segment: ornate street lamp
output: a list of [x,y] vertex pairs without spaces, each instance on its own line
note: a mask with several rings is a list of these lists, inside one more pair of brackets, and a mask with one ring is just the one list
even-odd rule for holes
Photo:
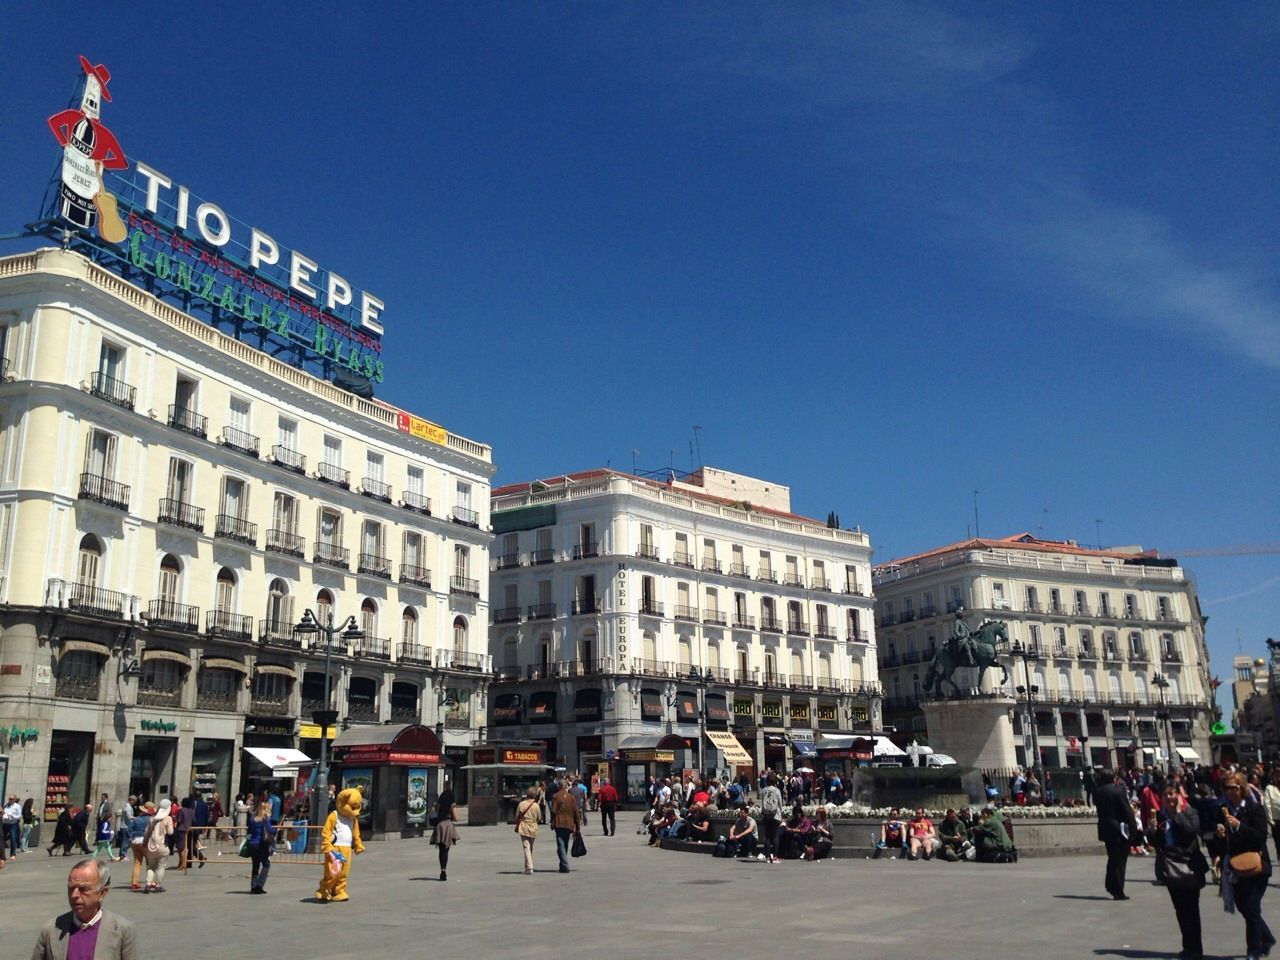
[[313,711],[312,719],[320,728],[320,758],[313,795],[312,812],[315,824],[319,827],[327,813],[328,789],[328,767],[327,736],[329,728],[337,723],[338,711],[330,708],[330,666],[332,643],[335,636],[340,636],[344,642],[354,644],[364,639],[364,633],[354,616],[349,616],[341,626],[335,626],[332,612],[326,614],[326,623],[320,623],[311,609],[307,609],[294,629],[295,634],[306,636],[323,636],[325,652],[323,708]]

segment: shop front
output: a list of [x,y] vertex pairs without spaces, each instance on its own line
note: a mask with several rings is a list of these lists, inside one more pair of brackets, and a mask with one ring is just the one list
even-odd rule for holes
[[499,743],[479,744],[471,749],[471,762],[466,768],[470,785],[470,802],[468,806],[468,825],[487,825],[513,822],[516,808],[530,786],[536,787],[553,768],[545,762],[545,754],[541,745],[535,742]]
[[[294,750],[296,741],[294,721],[278,717],[258,717],[250,716],[245,719],[243,746],[247,752],[250,747],[273,750],[287,749]],[[281,778],[272,776],[270,766],[256,763],[241,764],[240,780],[237,791],[243,793],[252,792],[260,794],[264,789],[284,789]]]
[[615,762],[614,782],[625,787],[625,802],[647,806],[648,802],[647,786],[650,777],[659,780],[672,775],[677,751],[688,749],[684,738],[674,734],[628,736],[619,745]]
[[409,837],[420,833],[440,788],[443,754],[440,742],[433,730],[420,724],[360,726],[342,732],[333,742],[334,764],[339,770],[337,781],[340,789],[359,788],[364,793],[364,806],[360,820],[361,832],[370,838]]
[[766,767],[781,774],[787,771],[789,767],[788,745],[783,720],[783,704],[781,699],[767,698],[761,701],[760,710],[761,725],[764,729],[764,758]]
[[222,800],[224,809],[230,808],[232,773],[235,754],[235,744],[233,740],[194,738],[191,767],[192,775],[191,792],[208,801],[216,790]]
[[172,798],[185,791],[191,784],[185,782],[179,783],[176,776],[176,765],[179,739],[177,719],[160,716],[144,716],[138,720],[134,738],[130,772],[129,794],[155,802],[167,797]]
[[453,790],[456,804],[465,805],[469,803],[469,779],[466,774],[466,767],[470,760],[470,748],[463,746],[444,746],[444,784]]
[[846,784],[851,782],[852,770],[858,767],[870,766],[874,756],[875,742],[871,737],[859,737],[850,735],[824,734],[814,743],[818,773],[837,773]]
[[55,821],[62,810],[70,806],[79,807],[91,803],[94,737],[92,733],[54,729],[50,738],[50,755],[46,778],[46,791],[44,805],[44,820]]

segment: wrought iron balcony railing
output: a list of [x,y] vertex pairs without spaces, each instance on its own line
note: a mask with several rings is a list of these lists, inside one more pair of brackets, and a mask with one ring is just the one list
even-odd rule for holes
[[260,446],[260,437],[251,434],[229,426],[224,426],[222,433],[222,445],[255,458],[259,456]]
[[381,502],[392,503],[391,485],[375,478],[365,477],[361,481],[361,491],[362,495]]
[[330,483],[345,489],[350,489],[350,471],[337,465],[321,461],[316,468],[316,478],[323,482]]
[[168,498],[163,498],[159,501],[158,516],[158,521],[199,532],[203,532],[204,525],[205,509],[176,499]]
[[431,586],[431,569],[422,566],[402,563],[400,569],[400,583],[414,585],[428,590]]
[[547,619],[554,618],[556,614],[556,605],[553,603],[544,603],[527,606],[527,619],[532,620]]
[[584,597],[573,600],[572,611],[572,615],[582,615],[599,613],[601,609],[599,597]]
[[581,559],[597,557],[599,554],[599,544],[596,542],[576,543],[572,549],[572,559],[576,560]]
[[254,623],[252,616],[237,614],[221,610],[209,610],[206,615],[206,633],[210,636],[230,639],[243,640],[252,639]]
[[129,507],[130,491],[129,486],[96,474],[85,472],[80,475],[79,498],[127,511]]
[[450,594],[465,596],[474,599],[478,599],[480,595],[480,585],[478,580],[455,575],[450,578]]
[[135,409],[136,388],[110,376],[103,371],[99,370],[94,373],[91,379],[89,393],[125,409],[131,410]]
[[199,628],[199,608],[167,599],[158,599],[149,603],[146,618],[151,628],[196,633]]
[[404,490],[402,493],[402,506],[407,508],[429,516],[431,515],[431,499],[418,492]]
[[168,426],[183,431],[203,439],[207,439],[207,430],[208,418],[176,404],[170,404],[168,410]]
[[272,445],[272,459],[274,463],[293,472],[301,474],[305,473],[306,467],[306,456],[297,451],[281,444]]
[[357,568],[357,573],[388,580],[391,580],[391,568],[389,559],[375,554],[362,553],[358,555]]
[[267,533],[265,547],[266,551],[279,553],[301,559],[305,554],[305,538],[286,530],[280,529],[270,529]]
[[314,545],[313,562],[342,569],[349,569],[349,549],[336,544],[321,542]]
[[455,506],[452,511],[452,521],[461,525],[475,528],[479,528],[479,513],[475,510],[459,506]]
[[251,546],[256,546],[257,530],[257,524],[245,520],[236,516],[225,514],[218,514],[215,519],[215,537],[228,539]]

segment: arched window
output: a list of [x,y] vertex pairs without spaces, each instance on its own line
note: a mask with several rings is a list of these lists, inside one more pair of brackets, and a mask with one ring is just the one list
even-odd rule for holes
[[1059,693],[1063,696],[1069,696],[1070,692],[1070,678],[1067,670],[1060,668],[1057,672],[1057,681]]
[[181,568],[176,558],[171,555],[165,555],[161,561],[158,591],[159,600],[167,604],[176,603],[178,599],[181,573]]
[[1118,702],[1121,698],[1121,683],[1119,675],[1113,672],[1108,674],[1109,694],[1113,702]]
[[1096,696],[1096,686],[1094,677],[1091,672],[1085,672],[1083,676],[1083,684],[1084,696],[1086,700],[1091,702],[1095,700]]
[[288,630],[292,625],[292,599],[289,595],[288,585],[281,578],[276,578],[271,581],[268,593],[267,619],[270,627],[283,631]]
[[402,633],[401,640],[403,644],[411,646],[416,644],[417,638],[418,619],[416,613],[412,607],[407,606],[403,609],[402,616]]
[[713,670],[718,674],[721,667],[720,652],[718,643],[713,641],[708,644],[707,653],[707,666]]
[[318,621],[321,625],[327,625],[333,609],[333,597],[329,590],[325,589],[320,589],[316,596],[316,613]]
[[1142,704],[1146,703],[1148,690],[1145,677],[1141,674],[1134,674],[1134,681],[1135,698],[1137,703]]
[[688,637],[681,636],[678,640],[679,662],[682,674],[688,674],[692,661],[691,642]]
[[371,598],[366,598],[362,601],[360,614],[361,620],[361,628],[364,633],[366,641],[377,638],[377,606]]
[[453,622],[453,648],[455,653],[465,653],[467,649],[467,621],[463,616],[457,616]]
[[103,550],[100,542],[97,537],[91,534],[86,534],[80,542],[79,549],[77,573],[77,583],[91,589],[96,588],[98,583],[101,557]]
[[651,663],[657,660],[656,646],[656,639],[653,631],[644,631],[642,639],[643,659]]
[[222,613],[228,613],[235,610],[235,591],[236,581],[234,573],[228,568],[224,567],[219,570],[216,581],[215,600],[215,610]]

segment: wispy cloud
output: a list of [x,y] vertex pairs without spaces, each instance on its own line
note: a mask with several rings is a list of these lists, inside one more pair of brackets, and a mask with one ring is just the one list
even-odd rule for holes
[[715,97],[727,86],[750,91],[734,105],[716,101],[717,111],[750,126],[773,121],[809,124],[810,162],[829,169],[845,164],[865,175],[860,156],[870,143],[916,177],[899,201],[953,244],[988,246],[991,256],[1021,264],[1020,275],[1070,294],[1074,308],[1181,336],[1192,335],[1219,350],[1280,370],[1280,299],[1274,277],[1254,276],[1245,268],[1210,262],[1196,252],[1200,238],[1177,235],[1158,212],[1106,199],[1089,183],[1090,144],[1084,143],[1068,111],[1051,91],[1029,84],[1020,68],[1037,52],[1037,41],[1006,20],[959,15],[927,3],[878,3],[832,6],[693,7],[676,19],[682,41],[653,53],[668,79],[690,86],[692,97]]
[[1280,574],[1269,578],[1245,590],[1227,596],[1204,600],[1200,602],[1205,606],[1221,604],[1238,600],[1268,591],[1280,583]]

